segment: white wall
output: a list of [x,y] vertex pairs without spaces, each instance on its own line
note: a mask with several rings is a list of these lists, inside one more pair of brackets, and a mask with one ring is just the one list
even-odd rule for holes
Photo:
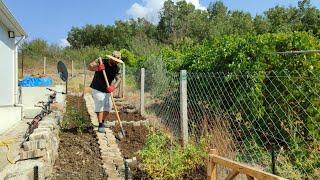
[[8,30],[0,23],[0,84],[1,82],[0,89],[0,107],[3,106],[10,106],[14,105],[15,101],[15,90],[18,82],[17,81],[17,73],[16,66],[17,64],[15,58],[15,41],[12,37],[12,39],[8,38]]

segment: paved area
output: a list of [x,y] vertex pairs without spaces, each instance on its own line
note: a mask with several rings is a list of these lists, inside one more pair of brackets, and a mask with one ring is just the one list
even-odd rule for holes
[[[0,143],[3,142],[0,148],[0,173],[4,168],[4,167],[11,163],[8,161],[10,160],[12,164],[13,163],[20,159],[19,152],[21,143],[23,142],[23,137],[26,131],[27,127],[28,127],[27,122],[32,121],[29,119],[23,119],[23,120],[17,123],[12,127],[0,135]],[[9,148],[5,145],[3,143],[8,143]]]
[[[106,132],[105,134],[97,132],[97,128],[95,128],[95,131],[97,135],[100,148],[101,155],[103,163],[103,166],[107,175],[108,175],[108,179],[115,180],[120,179],[124,179],[125,176],[124,171],[124,162],[119,148],[114,135],[113,134],[112,130],[110,128],[106,128]],[[90,116],[91,121],[93,125],[97,127],[98,125],[98,121],[95,113],[93,109],[94,109],[94,103],[91,94],[85,94],[84,98],[86,102],[87,109]]]

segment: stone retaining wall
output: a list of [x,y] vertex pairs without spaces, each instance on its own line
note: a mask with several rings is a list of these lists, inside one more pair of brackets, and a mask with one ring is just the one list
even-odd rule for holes
[[19,153],[20,159],[14,164],[8,164],[0,174],[0,179],[10,180],[11,179],[34,179],[36,178],[41,179],[45,179],[50,178],[53,168],[54,162],[58,155],[59,137],[59,124],[62,119],[62,115],[58,112],[54,112],[49,115],[45,117],[39,122],[39,126],[30,136],[29,140],[23,143]]

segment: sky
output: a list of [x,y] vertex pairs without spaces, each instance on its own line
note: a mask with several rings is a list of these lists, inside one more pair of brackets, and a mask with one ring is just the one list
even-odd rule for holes
[[[28,39],[40,38],[44,39],[50,43],[54,43],[63,46],[69,45],[66,39],[68,31],[73,27],[81,27],[87,24],[113,24],[115,20],[125,20],[131,18],[144,17],[155,23],[158,21],[158,13],[162,6],[165,0],[3,0],[12,13],[28,34]],[[222,0],[227,7],[232,10],[243,10],[251,13],[252,15],[261,14],[268,9],[277,5],[284,6],[296,6],[298,1],[299,0]],[[210,2],[215,2],[215,0],[186,0],[187,2],[192,3],[199,9],[206,9],[206,8]],[[313,6],[320,8],[320,0],[311,0]]]

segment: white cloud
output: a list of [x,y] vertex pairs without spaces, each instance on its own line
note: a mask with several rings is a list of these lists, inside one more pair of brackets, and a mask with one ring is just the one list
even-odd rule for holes
[[[135,3],[126,11],[127,15],[133,18],[145,18],[150,21],[154,23],[157,23],[159,20],[159,12],[163,6],[165,0],[143,0],[142,4]],[[200,4],[200,0],[186,0],[186,2],[191,3],[195,6],[195,8],[204,10],[206,8]],[[172,0],[175,2],[182,1],[180,0]]]
[[66,40],[68,39],[60,39],[58,45],[63,48],[71,46],[70,45],[70,43]]
[[200,0],[186,0],[187,3],[192,3],[195,7],[197,9],[205,10],[206,8],[206,7],[200,4]]

